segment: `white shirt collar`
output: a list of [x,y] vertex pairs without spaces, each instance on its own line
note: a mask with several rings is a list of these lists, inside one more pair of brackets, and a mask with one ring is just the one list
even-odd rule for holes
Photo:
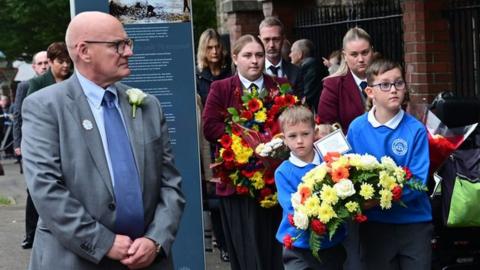
[[294,165],[298,167],[304,167],[308,165],[309,164],[320,165],[321,161],[320,157],[316,150],[314,148],[314,158],[312,162],[310,163],[305,162],[300,159],[296,156],[295,156],[293,152],[290,152],[290,154],[289,161]]
[[361,86],[360,88],[360,83],[364,81],[366,82],[366,79],[361,80],[363,79],[361,79],[357,76],[350,70],[349,72],[350,72],[353,77],[356,84],[359,90],[362,91]]
[[368,113],[368,118],[367,118],[370,124],[375,128],[377,128],[381,126],[385,126],[391,129],[396,129],[397,127],[400,123],[404,115],[404,113],[403,109],[400,109],[398,113],[384,124],[379,123],[375,117],[374,113],[376,108],[374,105],[371,110]]
[[278,69],[278,75],[279,77],[283,77],[284,74],[282,64],[283,60],[281,59],[277,65],[273,65],[268,59],[265,59],[265,70],[267,74],[272,75],[274,75],[273,74],[269,68],[271,66],[277,67]]
[[249,90],[250,85],[253,83],[258,86],[259,91],[264,88],[264,79],[262,74],[257,80],[256,80],[252,82],[244,77],[239,73],[238,74],[239,78],[244,88],[245,89]]
[[[78,79],[83,91],[87,98],[93,105],[95,108],[99,108],[101,105],[103,98],[105,89],[104,89],[85,77],[79,72],[75,69],[75,73]],[[107,88],[111,91],[117,96],[117,93],[116,88],[111,85]],[[115,101],[116,105],[118,105],[118,97]]]

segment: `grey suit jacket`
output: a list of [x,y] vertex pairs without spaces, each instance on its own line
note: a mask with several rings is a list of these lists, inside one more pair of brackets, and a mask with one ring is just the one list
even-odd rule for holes
[[[114,240],[115,202],[123,198],[115,198],[107,163],[99,132],[87,100],[75,75],[65,81],[45,88],[27,97],[23,107],[22,148],[27,185],[40,216],[31,257],[30,269],[127,269],[122,265],[105,257]],[[159,256],[149,269],[173,269],[170,251],[177,231],[185,202],[181,190],[181,178],[175,167],[166,124],[159,101],[155,97],[148,95],[136,113],[136,118],[132,119],[132,107],[128,102],[125,92],[127,86],[117,83],[119,102],[139,171],[143,197],[145,224],[145,236],[154,240],[162,246],[165,256]],[[93,123],[93,129],[85,128],[85,121]]]
[[21,135],[22,118],[21,111],[23,100],[25,99],[29,86],[29,82],[27,81],[23,81],[18,84],[16,91],[15,100],[15,105],[13,115],[14,119],[13,126],[13,130],[14,148],[16,148],[20,147],[21,139]]

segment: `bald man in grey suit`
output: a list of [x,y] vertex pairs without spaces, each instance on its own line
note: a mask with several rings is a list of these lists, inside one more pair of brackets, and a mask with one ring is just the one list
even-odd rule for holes
[[[133,55],[133,41],[129,39],[121,23],[115,18],[107,14],[98,12],[85,12],[74,17],[67,30],[66,43],[75,66],[75,73],[71,78],[38,91],[25,99],[23,108],[22,147],[27,185],[40,216],[32,252],[29,269],[173,269],[171,249],[179,224],[185,202],[181,190],[181,178],[175,167],[165,119],[159,102],[155,97],[147,95],[136,109],[135,116],[126,91],[128,87],[117,82],[129,75],[128,58]],[[128,190],[138,190],[137,199],[122,195],[122,185],[128,185]],[[126,138],[126,143],[115,148],[118,137]],[[119,158],[115,153],[126,153],[125,157]],[[130,166],[123,165],[125,160],[131,160]],[[116,130],[112,131],[112,122],[117,123]]]

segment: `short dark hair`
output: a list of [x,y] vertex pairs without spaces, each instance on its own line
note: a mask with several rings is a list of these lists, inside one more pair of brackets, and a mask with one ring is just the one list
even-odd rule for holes
[[51,61],[55,60],[55,59],[71,61],[68,52],[66,44],[63,42],[55,42],[51,44],[50,44],[47,49],[47,58]]
[[376,76],[380,75],[388,71],[392,70],[396,68],[400,70],[402,77],[405,78],[404,70],[402,66],[398,63],[388,59],[384,58],[379,58],[381,59],[376,59],[372,61],[365,71],[366,75],[367,81],[369,85],[372,84]]

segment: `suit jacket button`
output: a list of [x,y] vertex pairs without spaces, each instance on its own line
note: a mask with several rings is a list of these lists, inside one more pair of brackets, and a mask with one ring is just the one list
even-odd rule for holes
[[111,211],[114,211],[116,207],[114,203],[110,203],[109,202],[108,207]]

